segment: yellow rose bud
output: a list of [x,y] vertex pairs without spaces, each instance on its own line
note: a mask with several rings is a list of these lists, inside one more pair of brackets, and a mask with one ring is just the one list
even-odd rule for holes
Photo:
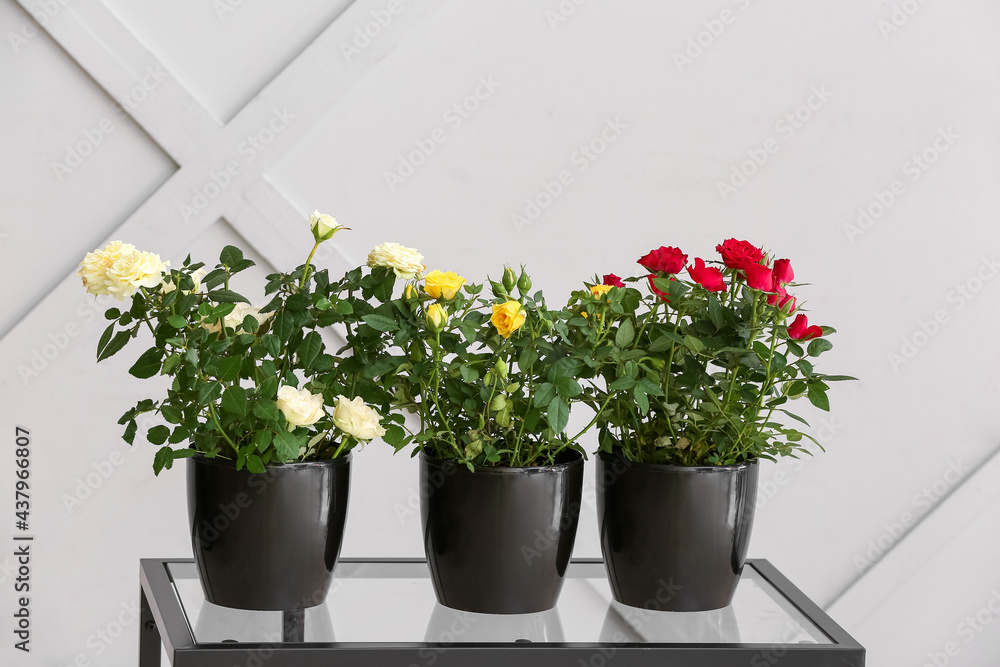
[[505,338],[509,338],[511,334],[517,330],[523,325],[526,316],[520,303],[515,300],[510,300],[505,303],[493,305],[493,313],[491,318],[491,322],[496,328],[499,334]]
[[466,281],[466,279],[453,272],[442,272],[438,270],[433,270],[426,275],[424,286],[426,293],[434,298],[443,298],[446,300],[452,300]]
[[418,298],[418,294],[416,290],[412,284],[407,284],[404,290],[404,299],[408,300],[412,300]]
[[611,290],[613,286],[609,285],[605,285],[595,285],[590,288],[591,295],[599,299],[602,295],[606,294]]
[[429,328],[436,332],[443,330],[448,321],[448,316],[444,307],[437,303],[433,303],[428,308],[425,315],[425,320]]
[[511,292],[515,289],[517,282],[517,278],[512,268],[508,266],[509,267],[505,267],[502,279],[503,284],[507,292]]
[[339,224],[334,217],[315,211],[310,216],[309,222],[311,230],[317,243],[327,240],[333,237],[336,232],[346,228]]

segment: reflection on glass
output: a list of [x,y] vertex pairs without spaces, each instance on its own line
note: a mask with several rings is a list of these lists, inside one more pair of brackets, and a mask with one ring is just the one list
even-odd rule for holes
[[[194,635],[199,643],[236,642],[260,642],[273,644],[282,643],[282,613],[277,611],[249,611],[226,608],[202,601],[200,609],[193,613],[189,608],[188,615],[189,620],[194,620],[193,627]],[[328,607],[325,603],[317,607],[307,609],[305,613],[305,642],[336,642],[333,626]]]
[[650,610],[627,606],[612,600],[607,610],[599,638],[599,642],[616,644],[649,642],[664,643],[738,643],[742,641],[735,611],[731,605],[717,610],[698,612],[670,612]]
[[424,638],[424,642],[446,645],[458,643],[531,641],[532,642],[564,642],[564,635],[558,611],[553,609],[544,612],[529,614],[485,614],[468,612],[452,609],[436,603],[433,608]]

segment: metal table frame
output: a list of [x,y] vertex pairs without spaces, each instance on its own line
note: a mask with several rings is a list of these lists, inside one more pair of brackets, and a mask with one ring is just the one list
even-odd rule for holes
[[[865,649],[765,559],[751,559],[747,562],[832,640],[833,644],[692,644],[572,642],[556,643],[475,643],[444,646],[428,642],[396,643],[369,643],[347,642],[321,643],[196,643],[167,570],[167,563],[193,563],[192,559],[141,559],[140,564],[141,601],[139,667],[161,667],[161,641],[173,667],[227,667],[249,663],[252,655],[268,667],[351,667],[433,665],[438,667],[499,666],[548,667],[553,665],[635,667],[662,664],[697,667],[726,667],[751,665],[755,667],[864,667]],[[367,563],[414,563],[423,559],[340,559],[344,562]],[[600,559],[573,559],[581,563],[601,563]]]

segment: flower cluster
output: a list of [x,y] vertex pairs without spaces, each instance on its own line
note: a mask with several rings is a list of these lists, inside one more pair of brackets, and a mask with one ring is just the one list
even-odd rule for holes
[[[315,211],[308,219],[315,243],[305,263],[289,273],[270,274],[265,294],[273,296],[265,305],[255,306],[229,286],[231,278],[254,264],[235,246],[224,247],[218,265],[210,271],[186,258],[181,268],[170,272],[158,256],[117,241],[86,255],[78,272],[88,292],[132,299],[129,310],[109,309],[105,316],[112,321],[100,339],[98,361],[114,355],[146,327],[154,341],[130,369],[132,376],[147,378],[159,374],[174,377],[165,397],[141,401],[121,418],[126,442],[134,442],[139,414],[152,413],[162,422],[147,431],[148,442],[160,446],[154,459],[154,471],[170,468],[174,460],[196,454],[233,459],[238,467],[262,473],[268,464],[336,458],[360,443],[401,431],[391,416],[382,416],[390,407],[391,395],[364,374],[375,332],[365,337],[362,317],[372,310],[363,294],[377,290],[384,280],[357,270],[338,281],[331,281],[327,271],[316,271],[310,262],[318,246],[345,228],[332,217]],[[350,358],[328,352],[318,330],[338,323],[350,330]]]
[[[788,290],[796,277],[789,259],[772,260],[762,249],[744,240],[729,239],[715,247],[722,261],[695,257],[692,263],[681,249],[667,245],[653,250],[637,261],[647,272],[646,276],[623,280],[613,274],[575,294],[570,302],[584,316],[569,320],[565,332],[582,364],[583,399],[595,410],[601,450],[619,451],[634,461],[688,465],[725,465],[758,458],[770,459],[804,450],[801,444],[807,435],[788,425],[781,417],[804,421],[784,407],[788,401],[804,396],[819,409],[828,409],[828,382],[853,378],[816,373],[812,360],[832,347],[827,337],[834,329],[811,325]],[[627,284],[644,279],[650,291],[646,295]]]

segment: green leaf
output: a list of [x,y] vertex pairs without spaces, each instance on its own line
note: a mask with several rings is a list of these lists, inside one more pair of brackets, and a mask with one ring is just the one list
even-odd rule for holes
[[172,315],[167,318],[168,323],[173,327],[177,329],[182,329],[187,326],[187,322],[186,318],[180,315]]
[[684,336],[684,344],[688,349],[697,354],[699,354],[704,351],[705,347],[704,343],[690,334]]
[[555,433],[560,433],[564,431],[568,422],[569,412],[569,407],[566,401],[562,397],[557,395],[552,399],[547,408],[547,420]]
[[647,396],[641,386],[636,386],[633,392],[633,394],[642,414],[647,414],[649,411],[649,401]]
[[476,382],[479,378],[480,374],[476,369],[463,363],[459,368],[460,373],[464,381],[471,384]]
[[819,377],[824,381],[858,381],[858,378],[852,376],[842,375],[823,375]]
[[809,343],[807,350],[808,355],[815,357],[828,350],[832,349],[833,346],[831,342],[824,338],[816,338]]
[[556,379],[554,383],[558,393],[565,398],[573,398],[583,393],[582,388],[576,380],[570,377],[563,376]]
[[345,301],[338,301],[335,307],[336,312],[344,315],[348,315],[353,314],[354,310],[353,305],[349,301],[343,300]]
[[405,445],[406,439],[406,432],[402,427],[396,424],[388,424],[385,428],[386,432],[382,439],[383,441],[392,446],[398,451]]
[[634,325],[630,319],[625,319],[620,325],[615,337],[615,343],[617,347],[623,349],[632,343],[635,337]]
[[116,320],[120,317],[121,313],[118,308],[110,308],[105,311],[105,318],[108,320]]
[[223,382],[232,382],[238,378],[242,364],[242,357],[215,357],[206,366],[206,371],[213,375]]
[[277,421],[278,417],[278,410],[275,402],[268,399],[258,399],[253,405],[252,410],[253,414],[262,419],[269,421]]
[[222,385],[218,382],[211,382],[202,384],[201,385],[198,390],[198,403],[201,405],[206,405],[216,400],[222,392]]
[[113,321],[103,332],[97,347],[97,354],[99,358],[101,358],[101,354],[110,341],[114,332],[115,324]]
[[230,266],[230,270],[231,274],[235,274],[240,272],[255,265],[254,261],[247,259],[243,259],[235,263]]
[[129,421],[125,431],[123,435],[123,440],[132,446],[137,430],[137,422],[133,419]]
[[260,474],[265,472],[265,467],[257,454],[249,454],[246,459],[246,468],[252,473]]
[[313,361],[322,350],[324,346],[321,336],[318,332],[313,331],[306,335],[296,351],[302,366],[309,367]]
[[219,303],[250,303],[247,298],[231,290],[222,289],[208,292],[208,297]]
[[207,274],[202,281],[202,285],[208,290],[211,290],[224,283],[228,279],[229,273],[224,269],[220,268],[212,271]]
[[709,317],[717,329],[721,329],[725,325],[725,320],[723,308],[718,298],[714,295],[709,295],[708,300],[708,305]]
[[174,353],[167,357],[164,361],[160,372],[165,375],[169,375],[174,368],[182,361],[182,355],[178,353]]
[[829,411],[830,407],[829,400],[824,389],[820,385],[810,384],[807,395],[810,402],[816,407],[825,411]]
[[607,390],[610,392],[624,391],[630,389],[636,385],[636,379],[626,376],[622,376],[607,386]]
[[246,415],[246,405],[247,401],[246,392],[242,387],[236,386],[232,386],[225,389],[222,395],[221,406],[223,411],[242,417]]
[[172,467],[173,457],[173,450],[168,446],[164,446],[158,450],[154,457],[154,474],[158,475],[164,468],[169,469]]
[[534,395],[533,404],[537,407],[543,407],[548,406],[557,395],[556,387],[551,383],[546,382],[538,386]]
[[160,409],[161,414],[168,423],[179,424],[183,422],[183,415],[181,409],[175,406],[169,405],[163,405]]
[[145,351],[129,370],[129,373],[135,377],[143,379],[152,377],[159,372],[161,365],[163,352],[159,349],[154,347]]
[[226,245],[223,249],[220,255],[220,263],[230,267],[232,267],[243,259],[243,252],[238,247],[231,245]]
[[376,314],[363,315],[363,319],[366,324],[379,331],[386,332],[396,331],[398,329],[398,325],[394,319],[384,316]]
[[119,331],[100,352],[98,356],[98,362],[113,355],[123,348],[127,344],[131,337],[131,334],[127,331]]
[[306,439],[297,437],[291,431],[281,431],[276,433],[273,439],[274,446],[282,462],[298,457],[300,448],[306,444]]
[[170,430],[167,426],[161,425],[156,425],[147,431],[147,439],[151,444],[160,445],[164,443],[170,434]]

